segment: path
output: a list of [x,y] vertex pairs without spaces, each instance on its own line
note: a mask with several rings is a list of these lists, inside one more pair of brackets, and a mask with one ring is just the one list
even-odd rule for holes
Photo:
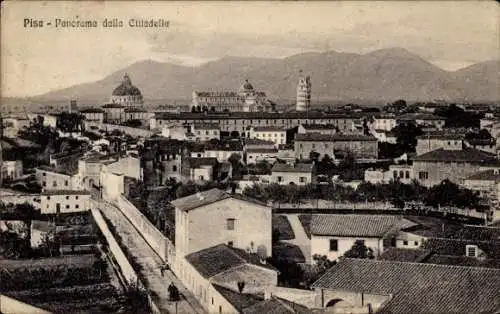
[[164,276],[161,275],[160,266],[164,264],[161,259],[148,244],[127,218],[123,214],[119,209],[111,205],[100,203],[101,211],[106,218],[112,223],[117,233],[121,238],[121,242],[125,245],[130,253],[136,260],[136,262],[143,268],[139,272],[147,281],[146,285],[153,295],[156,304],[162,313],[176,313],[176,303],[169,301],[168,288],[169,284],[173,282],[184,297],[178,303],[177,313],[204,313],[206,312],[192,294],[185,287],[177,277],[170,271],[165,271]]
[[299,247],[305,257],[306,263],[311,264],[311,241],[308,237],[298,217],[298,214],[285,214],[282,216],[286,216],[290,224],[295,236],[295,238],[291,240],[283,240],[282,242],[290,243]]

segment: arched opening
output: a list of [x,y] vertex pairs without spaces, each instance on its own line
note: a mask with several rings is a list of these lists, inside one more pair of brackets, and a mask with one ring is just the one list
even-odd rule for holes
[[325,307],[333,307],[338,304],[338,303],[344,301],[341,299],[333,299],[331,300],[327,303]]

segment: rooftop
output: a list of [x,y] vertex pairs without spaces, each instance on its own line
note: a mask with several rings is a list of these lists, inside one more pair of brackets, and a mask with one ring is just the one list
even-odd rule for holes
[[46,190],[42,192],[41,195],[45,195],[49,196],[54,195],[90,195],[90,192],[85,190]]
[[274,172],[292,172],[307,173],[311,173],[313,169],[314,165],[312,164],[299,163],[292,165],[279,163],[275,163],[272,168],[273,173]]
[[312,215],[311,224],[311,234],[314,235],[339,236],[350,237],[384,237],[387,233],[396,229],[401,229],[412,226],[417,225],[417,224],[409,220],[397,216],[383,215],[367,215],[345,214],[317,214]]
[[213,283],[213,287],[230,303],[237,309],[243,309],[259,303],[263,301],[263,297],[254,294],[244,293],[240,293],[219,285]]
[[500,174],[499,172],[494,170],[495,169],[489,169],[491,170],[487,170],[476,173],[473,175],[465,179],[468,180],[472,180],[491,181],[500,181]]
[[347,114],[337,113],[327,113],[316,111],[309,112],[252,112],[246,112],[210,113],[212,112],[204,113],[180,112],[181,113],[160,112],[156,112],[154,116],[158,119],[171,120],[215,120],[238,119],[251,120],[258,119],[302,119],[355,119],[366,116],[361,113],[351,113]]
[[260,258],[255,253],[248,253],[243,250],[234,248],[224,244],[220,244],[188,255],[187,254],[186,259],[200,274],[206,278],[210,278],[221,273],[246,264],[252,264],[272,270],[277,271],[272,265],[265,263],[260,263]]
[[267,132],[265,131],[272,132],[286,132],[286,130],[284,128],[271,126],[256,126],[258,127],[253,127],[253,131],[258,132]]
[[215,188],[202,192],[201,192],[177,199],[171,202],[172,205],[179,209],[183,211],[188,211],[194,209],[217,202],[225,199],[232,198],[250,202],[259,204],[260,205],[266,205],[261,202],[254,200],[239,194],[231,194],[219,189]]
[[462,140],[466,137],[462,134],[425,134],[427,135],[422,135],[417,137],[417,139],[424,140],[428,139],[439,140]]
[[249,148],[245,151],[247,151],[247,153],[272,153],[277,154],[278,152],[278,150],[274,148]]
[[385,295],[393,295],[378,313],[489,313],[497,312],[500,308],[499,288],[500,284],[500,270],[495,269],[414,263],[345,258],[330,269],[318,280],[314,283],[312,287],[331,290],[340,290]]
[[82,113],[104,113],[104,110],[103,110],[99,108],[86,108],[84,109],[80,109],[79,112]]
[[73,171],[73,172],[66,170],[61,169],[45,165],[42,165],[35,169],[37,169],[43,171],[51,172],[69,176],[71,176],[77,173],[77,171]]
[[416,161],[447,162],[445,161],[454,162],[464,162],[477,163],[490,162],[495,161],[495,156],[496,155],[472,148],[468,148],[460,150],[445,150],[442,148],[432,151],[428,152],[413,158],[414,161]]
[[335,134],[331,135],[327,134],[309,133],[304,134],[297,134],[295,140],[296,141],[315,141],[328,142],[351,141],[367,141],[376,142],[377,140],[376,138],[371,136],[357,135],[349,135]]
[[302,314],[308,314],[313,312],[303,305],[302,305],[283,299],[272,296],[271,298],[260,302],[250,307],[242,309],[243,314],[254,314],[268,313],[283,314],[287,313]]
[[220,130],[220,125],[216,123],[196,123],[193,125],[195,130]]
[[331,124],[302,124],[301,126],[305,128],[307,130],[336,130],[337,128],[335,125]]
[[218,163],[217,158],[213,157],[189,157],[187,160],[188,163],[190,168],[198,168],[202,166],[214,166]]
[[397,117],[398,120],[445,120],[445,118],[443,117],[431,114],[415,113],[408,113]]
[[272,141],[270,141],[254,138],[245,138],[244,141],[246,146],[255,145],[255,146],[260,145],[265,146],[263,145],[273,146],[276,144]]

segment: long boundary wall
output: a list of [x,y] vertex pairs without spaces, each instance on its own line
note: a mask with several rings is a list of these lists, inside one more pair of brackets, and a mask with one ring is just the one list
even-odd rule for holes
[[131,222],[134,226],[141,234],[154,251],[158,254],[163,261],[171,264],[175,264],[175,250],[174,246],[168,238],[161,233],[137,208],[122,195],[116,199],[116,206]]
[[[140,280],[137,274],[128,260],[125,254],[114,237],[110,230],[99,209],[93,208],[91,211],[94,219],[96,223],[100,229],[106,240],[109,248],[113,255],[117,263],[124,278],[129,285],[137,285],[141,289],[147,289],[143,283]],[[150,305],[154,313],[161,313],[156,305],[152,299],[150,294],[148,292],[148,297]]]

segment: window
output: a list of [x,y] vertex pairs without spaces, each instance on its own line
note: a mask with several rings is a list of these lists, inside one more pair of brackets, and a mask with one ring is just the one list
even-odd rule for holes
[[312,144],[312,149],[315,149],[315,144]]
[[404,240],[403,243],[404,246],[407,246],[408,245],[408,241],[406,240]]
[[419,242],[418,241],[414,241],[414,245],[417,246],[419,245]]
[[303,144],[299,144],[300,150],[304,149],[303,148]]
[[233,247],[233,243],[234,245],[233,241],[228,241],[228,246]]
[[199,178],[200,181],[203,181],[204,180],[204,176],[202,175],[200,175]]
[[50,200],[50,196],[47,196],[47,200]]
[[205,134],[208,135],[209,135],[209,131],[206,131]]
[[214,303],[214,298],[212,296],[211,302],[212,300],[212,306]]
[[67,210],[68,209],[71,207],[68,205],[65,206]]
[[325,143],[324,146],[325,149],[328,149],[328,144]]
[[395,180],[398,176],[397,175],[397,171],[393,171],[393,177]]
[[299,182],[303,183],[306,182],[306,177],[300,177],[299,180]]
[[44,176],[46,176],[46,173],[44,172],[41,174]]
[[278,175],[277,180],[278,182],[282,182],[283,181],[283,177],[279,176]]
[[201,153],[199,153],[198,152],[197,157],[201,157]]
[[399,172],[399,177],[402,178],[404,178],[404,172],[402,171]]
[[52,187],[57,187],[57,181],[53,181],[52,183]]
[[406,179],[409,179],[410,175],[409,171],[406,171],[405,176]]
[[44,187],[46,187],[46,182],[44,180],[42,183],[43,188]]
[[65,180],[65,186],[68,186],[68,182],[69,181]]
[[69,200],[69,196],[66,196],[66,200]]
[[466,245],[466,256],[469,257],[477,257],[478,252],[477,251],[477,246],[475,245]]
[[78,196],[75,196],[75,199],[78,200]]
[[222,308],[223,307],[219,306],[219,313],[222,313]]
[[338,240],[336,239],[330,239],[330,251],[338,251]]
[[233,218],[229,218],[231,219],[226,219],[226,229],[229,230],[234,230],[235,224],[235,219]]
[[75,208],[78,209],[79,207],[78,203],[77,205],[76,203]]
[[419,179],[423,180],[428,179],[428,172],[422,172],[424,171],[420,172],[419,173]]

